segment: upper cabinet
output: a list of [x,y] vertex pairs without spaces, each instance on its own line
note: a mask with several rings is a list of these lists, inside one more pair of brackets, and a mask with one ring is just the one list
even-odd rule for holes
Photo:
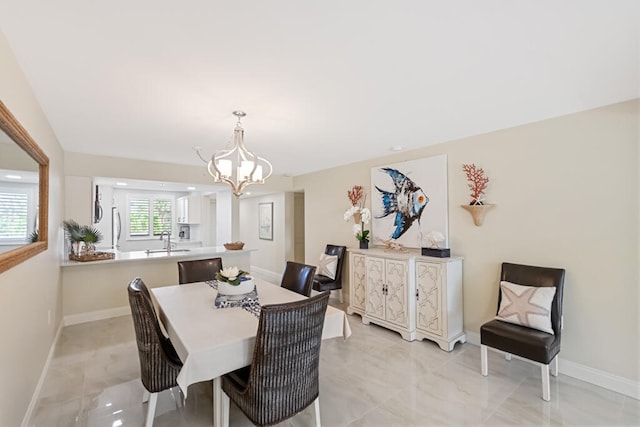
[[194,195],[190,195],[177,198],[177,222],[180,224],[200,224],[201,220],[201,200],[200,196]]

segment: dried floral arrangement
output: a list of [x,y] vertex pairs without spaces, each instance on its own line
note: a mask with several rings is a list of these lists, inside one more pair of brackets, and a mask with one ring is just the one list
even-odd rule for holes
[[485,175],[483,168],[478,168],[475,164],[463,164],[462,170],[467,174],[468,186],[471,191],[471,201],[468,205],[484,205],[483,196],[488,184],[490,180]]
[[358,206],[360,201],[362,200],[362,204],[360,204],[360,207],[362,207],[364,203],[364,200],[365,196],[363,187],[359,185],[355,185],[351,190],[348,190],[348,197],[351,202],[352,206]]

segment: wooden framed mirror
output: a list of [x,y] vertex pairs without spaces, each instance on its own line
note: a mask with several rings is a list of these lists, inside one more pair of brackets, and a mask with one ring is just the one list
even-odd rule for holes
[[[0,190],[0,208],[4,208],[0,220],[0,242],[5,249],[0,248],[0,273],[48,249],[48,226],[49,160],[44,152],[21,125],[4,104],[0,101],[0,168],[3,172],[0,186],[4,184],[4,188],[17,188],[21,185],[29,187],[28,183],[9,183],[9,179],[22,180],[23,176],[33,175],[33,179],[27,181],[31,183],[33,197],[29,196],[27,191],[22,192],[7,190]],[[19,207],[14,209],[13,200],[17,200]],[[34,186],[37,181],[37,190]],[[18,173],[12,174],[12,170]]]

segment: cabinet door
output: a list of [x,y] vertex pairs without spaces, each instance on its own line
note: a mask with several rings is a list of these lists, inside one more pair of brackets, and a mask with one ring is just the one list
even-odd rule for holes
[[416,262],[417,311],[416,324],[417,329],[425,331],[439,336],[443,335],[442,291],[443,281],[443,267],[439,264],[423,262]]
[[352,254],[350,261],[350,269],[351,273],[350,282],[350,306],[363,310],[365,309],[366,294],[365,273],[365,256],[361,254]]
[[385,298],[386,312],[386,320],[397,325],[407,327],[409,323],[408,310],[408,265],[406,261],[392,260],[386,260],[385,265],[386,272],[385,276],[386,292]]
[[188,205],[187,198],[186,196],[184,197],[179,197],[177,200],[177,222],[180,223],[186,223],[187,221]]
[[201,200],[200,196],[196,195],[190,195],[187,199],[187,203],[186,222],[190,224],[200,224],[201,220]]
[[365,311],[367,315],[384,320],[386,315],[385,300],[383,290],[383,286],[385,283],[385,260],[383,259],[371,257],[366,257],[366,307]]

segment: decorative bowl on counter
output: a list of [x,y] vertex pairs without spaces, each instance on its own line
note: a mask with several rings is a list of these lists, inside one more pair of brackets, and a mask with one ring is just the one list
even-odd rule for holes
[[239,250],[243,249],[244,246],[244,242],[237,241],[237,242],[228,243],[224,243],[224,247],[228,250]]

